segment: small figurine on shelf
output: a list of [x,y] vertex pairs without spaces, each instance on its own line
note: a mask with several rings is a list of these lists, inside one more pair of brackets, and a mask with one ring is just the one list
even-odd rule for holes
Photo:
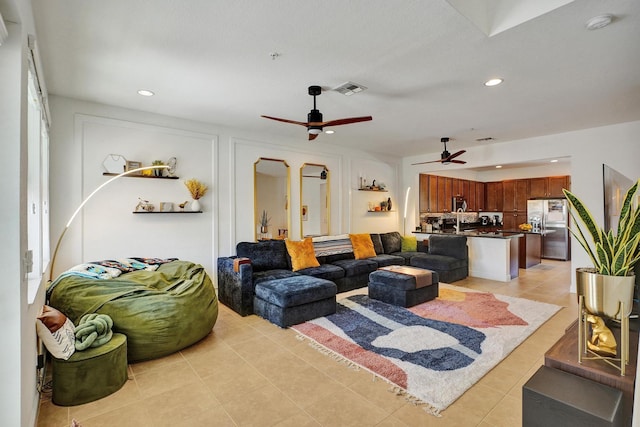
[[188,203],[188,201],[186,201],[178,205],[180,209],[180,211],[184,211],[185,208]]
[[148,212],[153,212],[155,208],[153,204],[152,204],[148,202],[150,201],[139,198],[139,201],[137,205],[136,204],[135,212],[143,211]]
[[387,200],[387,209],[390,211],[392,208],[392,203],[390,197]]

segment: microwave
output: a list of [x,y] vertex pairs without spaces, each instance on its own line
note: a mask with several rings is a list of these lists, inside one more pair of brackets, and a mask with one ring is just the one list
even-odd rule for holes
[[463,212],[466,211],[467,205],[466,200],[461,196],[454,196],[452,199],[452,207],[451,212],[457,212],[461,208]]

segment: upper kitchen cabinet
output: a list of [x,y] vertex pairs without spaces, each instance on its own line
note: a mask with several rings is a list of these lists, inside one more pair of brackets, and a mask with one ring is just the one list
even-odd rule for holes
[[511,180],[503,181],[503,211],[508,212],[523,211],[527,211],[527,200],[529,197],[529,180],[525,179],[519,179],[517,180]]
[[475,188],[476,198],[476,202],[475,209],[472,209],[479,212],[481,211],[485,211],[486,210],[486,206],[485,201],[486,203],[485,192],[485,183],[481,182],[475,182],[476,186]]
[[429,212],[429,175],[425,174],[419,174],[419,212]]
[[563,188],[570,189],[570,176],[552,176],[548,177],[533,178],[529,179],[530,193],[530,198],[545,197],[564,197],[562,190]]
[[503,212],[503,182],[499,181],[495,182],[489,182],[485,183],[485,211],[496,212]]
[[477,183],[474,181],[466,181],[466,185],[465,190],[464,197],[467,203],[467,210],[472,212],[478,210],[477,205],[477,201],[476,197],[477,195],[476,191]]
[[431,176],[431,179],[437,178],[437,208],[436,212],[440,212],[445,213],[451,212],[451,204],[453,193],[453,179],[448,177],[436,176]]

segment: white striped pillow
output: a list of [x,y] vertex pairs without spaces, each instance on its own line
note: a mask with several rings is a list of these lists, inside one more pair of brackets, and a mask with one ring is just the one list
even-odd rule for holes
[[342,234],[344,235],[330,236],[323,236],[312,238],[316,257],[340,254],[353,252],[353,247],[350,238],[348,234]]

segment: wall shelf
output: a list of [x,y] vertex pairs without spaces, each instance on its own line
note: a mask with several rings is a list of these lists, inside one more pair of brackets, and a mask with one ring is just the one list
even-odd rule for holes
[[357,190],[361,191],[378,192],[388,192],[388,190],[376,190],[364,188],[360,188]]
[[[156,176],[133,175],[127,175],[123,177],[134,178],[138,178],[159,179],[169,179],[173,180],[178,179],[180,178],[176,176],[164,176],[160,177]],[[120,174],[114,173],[103,172],[103,176],[116,176]]]
[[199,210],[201,211],[164,211],[166,212],[158,211],[147,212],[145,211],[135,211],[131,213],[136,214],[192,214],[203,213],[203,211]]
[[394,210],[385,210],[375,211],[367,210],[367,213],[380,213],[397,212]]

